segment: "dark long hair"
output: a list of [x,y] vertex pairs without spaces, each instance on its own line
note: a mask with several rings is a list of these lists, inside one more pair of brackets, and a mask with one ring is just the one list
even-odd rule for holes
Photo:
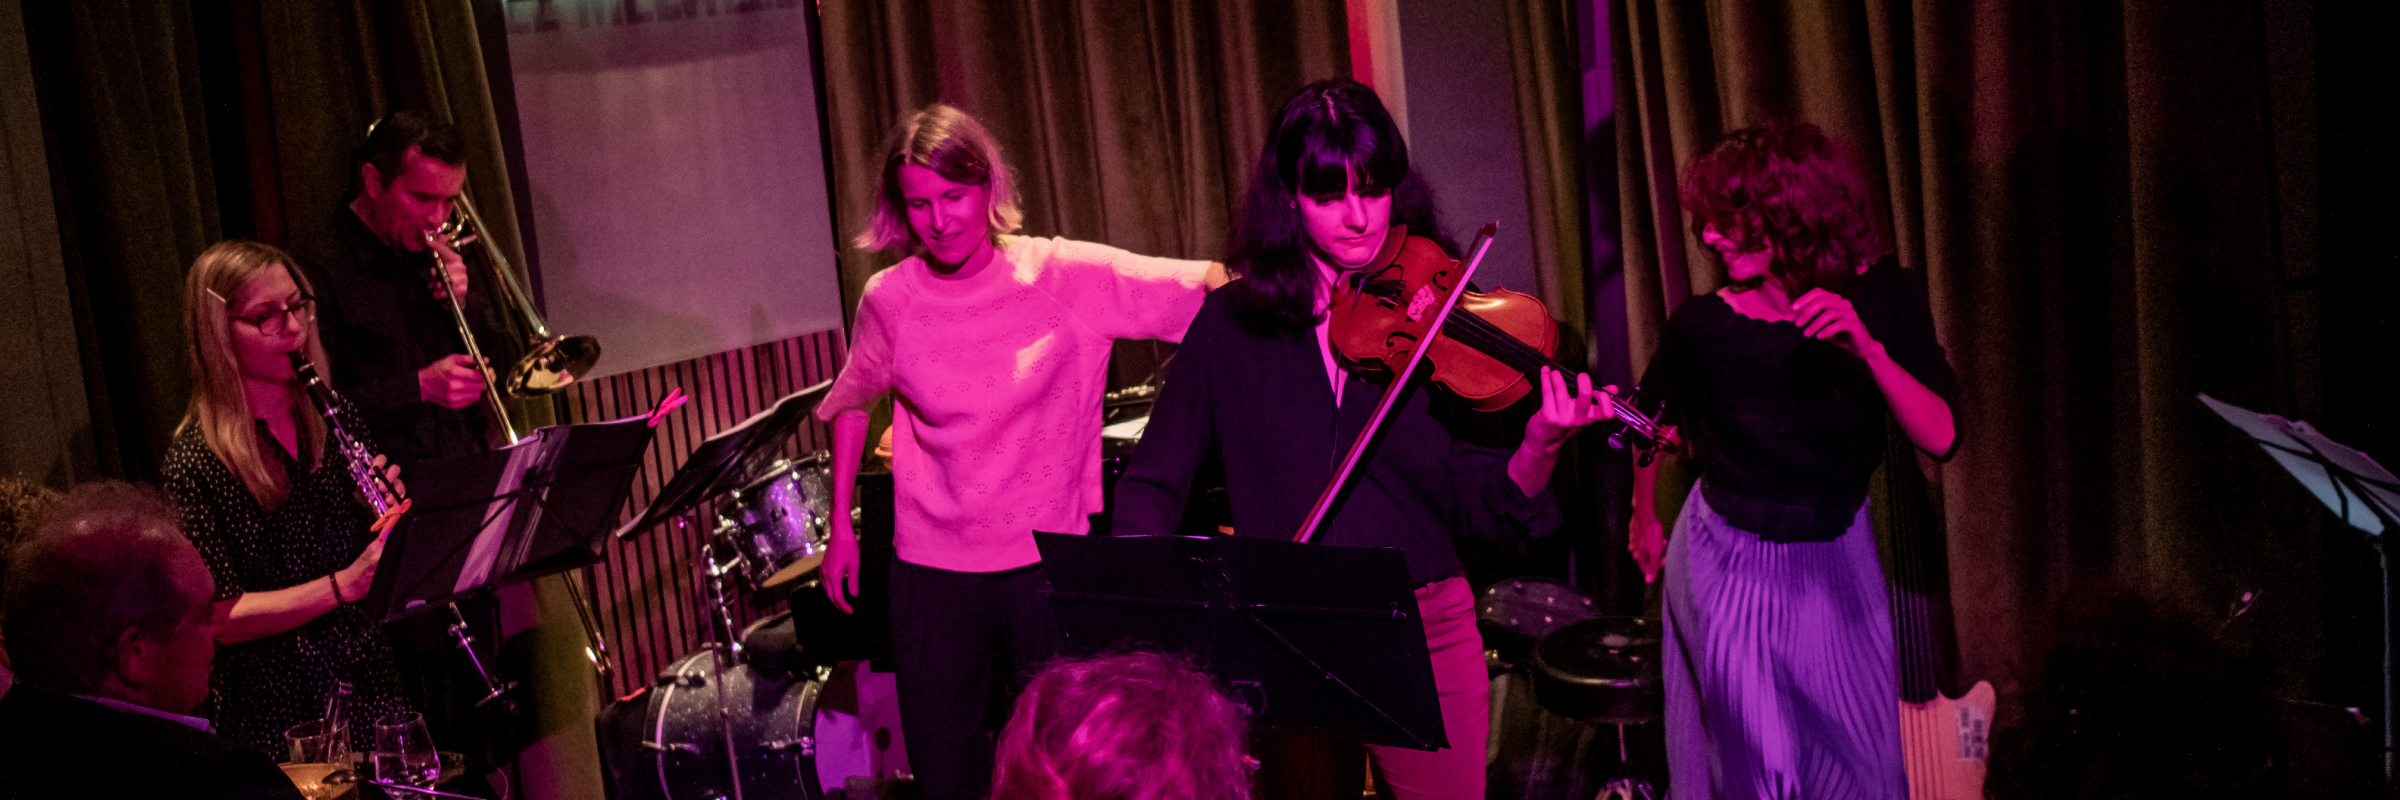
[[1774,250],[1768,271],[1794,298],[1814,287],[1841,294],[1858,268],[1884,252],[1863,177],[1851,158],[1815,125],[1804,122],[1776,122],[1730,132],[1709,152],[1695,159],[1687,168],[1681,192],[1682,205],[1690,212],[1695,238],[1710,226],[1748,252],[1767,246]]
[[1309,241],[1294,196],[1338,195],[1349,189],[1355,174],[1360,193],[1389,192],[1392,198],[1391,224],[1407,226],[1409,234],[1431,238],[1454,251],[1439,229],[1430,190],[1409,164],[1406,144],[1386,108],[1372,89],[1352,80],[1336,79],[1309,84],[1288,100],[1276,118],[1254,172],[1234,228],[1228,267],[1242,279],[1226,287],[1238,321],[1260,335],[1288,335],[1303,332],[1316,325],[1314,298],[1316,275],[1309,261]]

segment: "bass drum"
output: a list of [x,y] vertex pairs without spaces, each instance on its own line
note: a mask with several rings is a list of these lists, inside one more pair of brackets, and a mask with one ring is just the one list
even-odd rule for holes
[[[743,796],[754,800],[839,800],[880,795],[877,787],[908,776],[892,676],[851,662],[796,676],[734,663],[721,680],[724,706],[730,714]],[[733,796],[724,750],[726,735],[720,724],[715,652],[704,650],[681,657],[642,693],[610,705],[599,720],[613,796],[682,800],[709,800]]]

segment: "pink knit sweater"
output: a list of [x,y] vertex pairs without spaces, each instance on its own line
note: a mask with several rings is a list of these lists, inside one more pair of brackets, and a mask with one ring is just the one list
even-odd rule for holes
[[1204,298],[1207,262],[1141,256],[1108,246],[1053,238],[1007,237],[991,265],[965,281],[938,280],[917,257],[870,277],[858,309],[848,362],[816,414],[827,421],[845,411],[864,410],[889,391],[898,392],[893,412],[897,556],[911,563],[954,571],[983,572],[1020,567],[1040,560],[1031,531],[1086,533],[1089,514],[1102,509],[1099,409],[1112,340],[1150,338],[1179,341]]

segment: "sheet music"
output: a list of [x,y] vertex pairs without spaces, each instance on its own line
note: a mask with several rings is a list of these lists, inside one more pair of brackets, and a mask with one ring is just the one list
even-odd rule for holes
[[2386,526],[2375,510],[2378,504],[2386,515],[2400,513],[2400,480],[2366,454],[2332,441],[2305,422],[2295,422],[2277,415],[2263,414],[2227,404],[2203,393],[2198,398],[2217,414],[2259,442],[2263,449],[2347,524],[2371,535],[2380,535]]
[[789,394],[732,427],[721,430],[703,440],[652,498],[648,506],[621,525],[614,535],[627,539],[665,520],[665,514],[692,507],[710,492],[724,490],[716,483],[742,480],[764,470],[764,462],[772,460],[778,447],[794,433],[830,388],[832,381],[825,381]]
[[[529,538],[532,527],[539,523],[540,503],[520,502],[529,472],[539,465],[550,462],[568,437],[552,433],[564,429],[552,427],[539,430],[533,435],[505,449],[510,456],[500,481],[494,488],[495,498],[486,508],[483,525],[476,536],[453,588],[453,592],[462,592],[488,583],[493,577],[517,566],[522,560],[524,547],[509,548],[509,531],[525,531],[521,539]],[[511,556],[505,564],[500,557],[505,553]]]

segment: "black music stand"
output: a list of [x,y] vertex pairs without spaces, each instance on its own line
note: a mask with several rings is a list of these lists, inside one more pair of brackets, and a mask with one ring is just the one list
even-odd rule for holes
[[611,521],[625,500],[654,433],[645,415],[618,421],[542,428],[510,447],[423,462],[405,474],[412,506],[390,533],[367,602],[387,622],[431,610],[507,585],[601,562]]
[[[769,469],[783,443],[795,433],[829,392],[831,380],[796,391],[738,424],[709,437],[698,446],[644,510],[616,530],[617,539],[631,539],[665,521],[695,511],[703,501],[747,485]],[[739,657],[740,644],[734,630],[726,582],[726,566],[709,556],[706,544],[701,555],[706,568],[712,634],[722,646],[712,647],[715,672],[710,682],[715,692],[727,776],[737,798],[745,781],[736,746],[730,703],[722,677]]]
[[801,427],[831,388],[831,380],[796,391],[737,425],[709,437],[700,444],[643,511],[615,531],[618,538],[629,539],[690,510],[711,497],[746,486],[769,470],[779,447]]
[[1396,549],[1303,544],[1267,537],[1102,537],[1035,533],[1051,589],[1045,593],[1066,632],[1071,653],[1089,654],[1133,647],[1186,653],[1231,687],[1252,712],[1276,727],[1341,733],[1374,743],[1430,751],[1448,746],[1421,620],[1402,552]]
[[2396,746],[2400,746],[2400,718],[2395,718],[2394,634],[2392,624],[2392,570],[2385,532],[2400,525],[2400,479],[2362,452],[2330,440],[2307,423],[2251,411],[2219,401],[2202,392],[2198,399],[2255,441],[2291,475],[2350,526],[2364,533],[2377,554],[2384,588],[2384,730],[2383,759],[2387,780],[2394,778]]

